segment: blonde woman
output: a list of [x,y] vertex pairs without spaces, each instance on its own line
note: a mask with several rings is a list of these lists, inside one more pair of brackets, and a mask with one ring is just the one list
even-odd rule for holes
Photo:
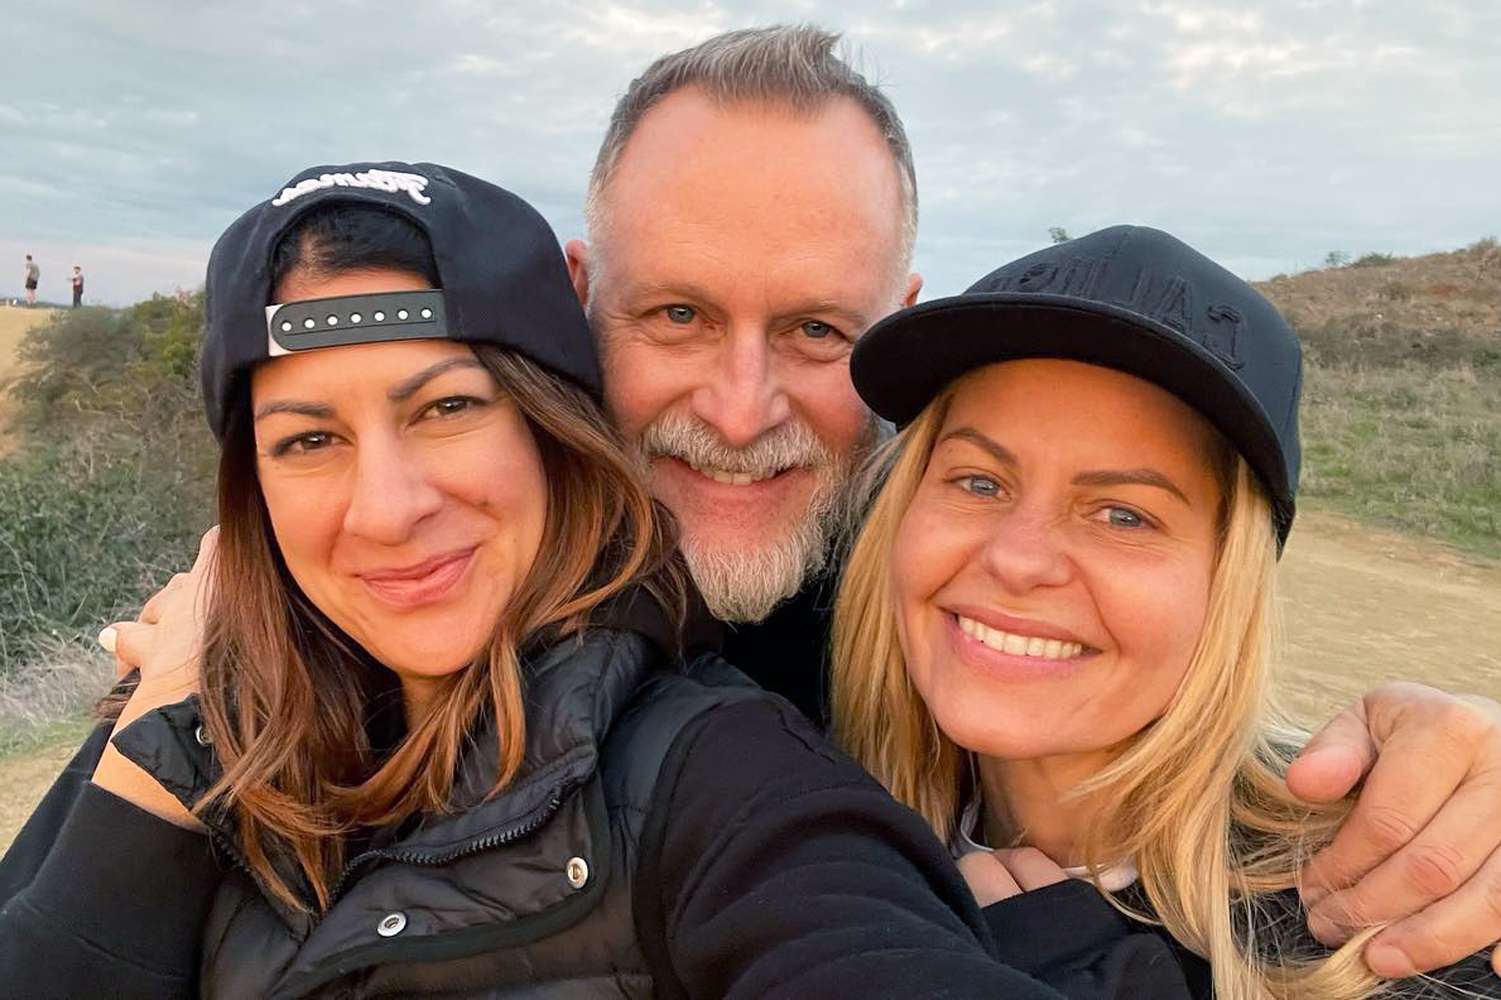
[[1268,702],[1269,633],[1275,564],[1293,519],[1298,466],[1299,344],[1285,321],[1249,286],[1169,235],[1145,228],[1117,227],[1035,254],[994,271],[964,295],[911,308],[877,325],[856,349],[852,370],[859,393],[875,411],[906,428],[884,453],[884,483],[850,557],[835,613],[836,731],[852,754],[950,843],[983,905],[1000,939],[1020,952],[1057,950],[1071,933],[1037,928],[1028,917],[1046,912],[1052,929],[1117,920],[1161,925],[1194,995],[1232,1000],[1456,994],[1501,997],[1501,985],[1480,957],[1420,979],[1381,982],[1360,958],[1374,927],[1332,952],[1309,937],[1296,889],[1299,868],[1330,839],[1347,806],[1310,807],[1287,792],[1282,776],[1306,735],[1283,723]]

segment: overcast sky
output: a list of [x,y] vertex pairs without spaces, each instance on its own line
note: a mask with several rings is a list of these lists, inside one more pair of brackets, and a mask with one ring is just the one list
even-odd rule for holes
[[932,295],[953,293],[998,264],[1045,243],[1050,225],[1078,234],[1121,221],[1161,225],[1252,279],[1317,265],[1329,250],[1426,253],[1501,234],[1501,4],[1494,0],[1290,0],[1222,5],[1184,2],[888,2],[863,9],[823,2],[608,3],[568,0],[525,4],[478,0],[264,4],[146,0],[52,0],[6,4],[0,76],[0,295],[19,294],[23,253],[38,257],[44,298],[65,300],[70,265],[84,266],[89,300],[117,304],[201,282],[208,246],[233,218],[309,164],[367,159],[437,160],[496,181],[536,203],[564,239],[580,234],[583,185],[612,102],[652,57],[730,28],[806,20],[843,31],[867,70],[894,98],[914,144],[923,213],[916,260]]

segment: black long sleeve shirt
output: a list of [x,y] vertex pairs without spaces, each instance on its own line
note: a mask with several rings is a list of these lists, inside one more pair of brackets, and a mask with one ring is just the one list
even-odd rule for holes
[[[641,846],[634,903],[637,931],[663,997],[996,997],[1049,1000],[1065,997],[1186,997],[1180,971],[1155,936],[1118,927],[1084,938],[1069,929],[1073,920],[1063,908],[1044,920],[1075,943],[1062,963],[1002,960],[966,885],[921,819],[896,803],[860,768],[828,744],[791,706],[768,699],[713,712],[681,735],[664,765]],[[89,782],[108,732],[96,730],[37,810],[0,866],[0,992],[33,998],[71,996],[172,997],[193,995],[200,929],[221,877],[205,838],[152,816]]]

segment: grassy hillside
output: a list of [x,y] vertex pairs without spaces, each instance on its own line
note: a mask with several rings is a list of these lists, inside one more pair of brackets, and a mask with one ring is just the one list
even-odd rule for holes
[[[10,454],[0,457],[0,752],[40,738],[99,691],[109,667],[90,642],[100,626],[135,609],[167,576],[191,562],[197,536],[211,519],[211,481],[215,450],[201,418],[194,364],[202,303],[157,297],[126,310],[90,308],[47,314],[0,308],[0,361],[7,362]],[[1501,249],[1493,240],[1463,250],[1402,261],[1369,256],[1353,265],[1276,278],[1259,287],[1290,316],[1307,348],[1302,504],[1456,545],[1461,552],[1501,557]],[[15,352],[3,349],[25,333]]]
[[[92,308],[23,315],[26,322],[42,319],[5,358],[4,391],[9,410],[4,432],[11,453],[0,459],[0,753],[49,738],[61,719],[73,718],[104,689],[110,665],[91,640],[101,626],[119,617],[132,617],[147,595],[191,559],[197,536],[210,520],[209,488],[214,450],[198,406],[194,359],[201,317],[200,303],[158,297],[126,310]],[[7,309],[2,318],[18,326],[23,322]]]
[[1291,320],[1303,341],[1306,359],[1302,496],[1306,502],[1375,523],[1438,539],[1482,555],[1501,556],[1501,245],[1487,239],[1460,251],[1397,260],[1372,254],[1357,264],[1275,278],[1258,286]]

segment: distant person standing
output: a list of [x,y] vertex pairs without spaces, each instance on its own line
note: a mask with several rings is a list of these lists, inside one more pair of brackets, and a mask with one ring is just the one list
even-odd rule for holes
[[36,301],[36,291],[39,280],[39,267],[29,253],[25,258],[25,275],[24,280],[27,302],[28,306],[34,306]]
[[84,278],[82,274],[80,266],[76,265],[73,267],[71,280],[72,286],[72,308],[80,307],[82,299],[84,286]]

